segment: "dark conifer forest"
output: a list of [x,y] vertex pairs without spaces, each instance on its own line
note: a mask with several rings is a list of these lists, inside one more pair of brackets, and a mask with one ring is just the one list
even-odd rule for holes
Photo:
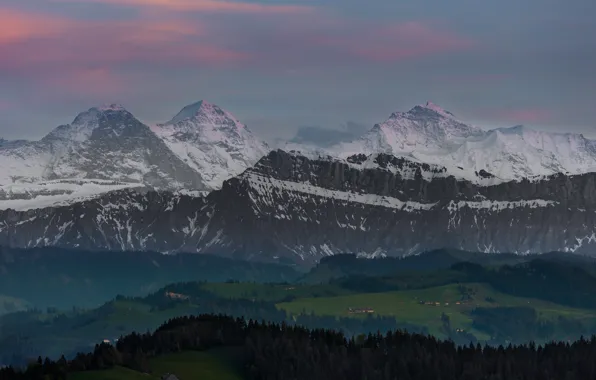
[[314,329],[213,315],[201,315],[170,320],[152,333],[134,333],[121,338],[115,346],[103,343],[96,346],[92,353],[81,353],[71,360],[61,358],[56,361],[40,358],[22,371],[10,367],[0,370],[0,380],[66,379],[69,373],[110,368],[114,366],[122,366],[143,372],[147,371],[146,360],[154,356],[189,350],[207,350],[218,347],[241,347],[243,351],[243,366],[245,377],[251,380],[324,380],[331,379],[362,380],[424,379],[467,380],[525,380],[529,379],[544,380],[596,379],[596,336],[571,343],[552,343],[537,347],[532,343],[524,345],[491,347],[478,345],[456,346],[452,341],[441,341],[431,337],[399,331],[347,338],[341,333],[332,330]]

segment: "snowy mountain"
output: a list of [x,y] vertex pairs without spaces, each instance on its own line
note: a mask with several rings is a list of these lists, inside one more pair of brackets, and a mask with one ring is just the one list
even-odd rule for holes
[[[292,144],[291,149],[306,153],[327,154],[344,159],[355,154],[366,154],[383,153],[406,157],[417,162],[435,164],[445,166],[449,173],[457,177],[485,185],[514,180],[519,181],[525,178],[537,178],[559,173],[578,174],[596,171],[596,141],[590,140],[579,134],[563,134],[538,131],[520,126],[490,130],[484,130],[460,121],[451,113],[429,102],[424,105],[419,105],[406,112],[395,112],[385,122],[375,125],[366,135],[347,143],[341,143],[328,148],[314,148],[310,145]],[[480,172],[487,173],[483,177]]]
[[137,188],[176,191],[184,190],[188,194],[202,194],[220,187],[224,180],[241,173],[269,152],[267,145],[258,139],[230,113],[215,105],[202,101],[186,107],[167,123],[152,127],[146,126],[120,105],[115,104],[92,108],[79,114],[71,124],[59,126],[38,142],[0,140],[0,209],[7,208],[21,209],[61,205],[65,202],[74,202],[95,197],[105,192],[127,188]]
[[578,174],[596,171],[596,141],[586,139],[583,135],[567,133],[552,133],[537,131],[521,126],[491,130],[481,137],[469,139],[456,149],[450,153],[446,160],[452,164],[477,171],[483,169],[504,180],[518,180],[546,176],[557,173]]
[[254,164],[269,152],[269,148],[266,143],[254,136],[250,130],[230,113],[215,105],[202,100],[183,108],[176,116],[166,123],[152,127],[153,132],[160,137],[176,156],[201,175],[203,181],[208,189],[216,189],[221,187],[223,181],[239,174]]
[[424,106],[417,106],[406,112],[395,112],[384,122],[376,125],[364,136],[352,142],[340,144],[330,150],[344,157],[359,153],[380,153],[406,155],[439,155],[448,153],[461,144],[469,138],[483,136],[485,132],[479,128],[468,125],[458,120],[450,113],[431,103],[428,103]]
[[368,257],[415,254],[430,249],[449,247],[471,251],[533,253],[556,251],[591,253],[596,242],[596,193],[596,143],[580,135],[539,132],[519,126],[486,131],[460,121],[450,113],[428,102],[407,112],[397,112],[359,138],[320,150],[307,148],[306,153],[271,151],[230,113],[205,101],[187,106],[168,122],[148,128],[119,105],[93,108],[78,115],[71,124],[58,127],[38,142],[0,142],[0,245],[20,247],[51,246],[117,250],[154,250],[166,253],[185,251],[218,254],[256,260],[293,262],[310,265],[325,256],[348,251]]
[[103,194],[95,200],[25,211],[0,210],[0,246],[29,247],[49,245],[97,250],[153,250],[166,253],[179,252],[210,253],[252,260],[288,262],[310,266],[323,257],[339,253],[352,252],[366,257],[407,255],[444,247],[489,253],[516,252],[521,254],[560,251],[592,254],[596,240],[596,203],[596,173],[568,176],[560,174],[532,182],[526,180],[483,186],[449,176],[445,167],[418,163],[404,158],[384,154],[351,156],[345,160],[322,157],[316,159],[281,151],[273,151],[244,173],[224,182],[222,188],[202,197],[151,191],[142,193],[128,189]]
[[205,190],[200,174],[189,167],[170,151],[166,144],[148,128],[120,105],[111,105],[102,107],[95,107],[78,115],[71,124],[59,126],[39,141],[14,144],[4,144],[0,149],[0,207],[14,207],[13,201],[31,199],[30,206],[35,207],[40,203],[46,205],[54,197],[59,203],[70,197],[75,200],[127,187],[146,187],[171,190],[183,188]]
[[150,129],[118,104],[101,108],[94,108],[78,115],[72,124],[58,127],[41,140],[50,145],[53,152],[53,157],[46,167],[44,177],[50,179],[79,178],[87,178],[146,184],[154,188],[163,189],[176,189],[181,188],[202,189],[201,177],[173,154],[166,145]]

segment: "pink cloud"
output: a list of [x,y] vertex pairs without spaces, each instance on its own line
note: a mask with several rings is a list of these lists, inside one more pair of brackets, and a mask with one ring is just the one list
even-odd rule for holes
[[515,124],[532,124],[547,123],[552,121],[554,116],[552,110],[538,107],[528,107],[526,108],[514,108],[492,109],[482,109],[477,112],[477,114],[480,118],[500,121]]
[[[474,44],[469,39],[422,22],[377,25],[339,18],[324,12],[310,12],[311,8],[303,7],[208,0],[55,0],[60,1],[99,2],[139,7],[143,11],[128,20],[80,20],[58,16],[32,13],[0,8],[0,75],[14,78],[31,87],[30,95],[47,97],[52,93],[108,99],[114,94],[133,93],[140,91],[135,84],[157,81],[180,69],[201,71],[205,67],[223,69],[231,67],[268,70],[280,68],[295,75],[344,64],[392,62],[467,49]],[[186,11],[239,13],[243,15],[198,15]]]
[[500,119],[515,123],[540,123],[547,122],[551,121],[552,117],[552,111],[547,109],[537,108],[529,108],[525,109],[511,109],[499,111],[498,110],[497,115]]
[[46,78],[42,80],[46,87],[62,93],[74,95],[81,95],[86,97],[99,98],[110,97],[113,93],[123,94],[129,92],[132,88],[129,78],[113,73],[104,68],[91,68],[89,69],[81,69],[68,71]]
[[246,54],[203,42],[206,32],[203,24],[178,19],[170,20],[94,21],[80,21],[4,10],[0,9],[0,71],[40,75],[47,71],[54,74],[54,70],[87,70],[98,67],[105,68],[128,63],[136,63],[145,66],[158,64],[183,65],[218,64],[238,61],[246,59]]
[[[409,22],[398,24],[376,25],[335,18],[325,13],[302,14],[298,17],[260,17],[243,19],[242,23],[229,23],[210,18],[194,21],[189,20],[186,15],[169,16],[159,12],[144,13],[139,19],[120,21],[86,21],[0,9],[0,70],[27,75],[33,72],[37,75],[54,70],[102,68],[112,69],[117,66],[139,64],[145,69],[158,66],[171,68],[213,65],[250,63],[255,66],[286,62],[301,70],[301,63],[308,65],[332,62],[349,62],[354,59],[370,62],[390,62],[467,49],[474,45],[471,40],[448,31],[435,28],[421,22]],[[122,4],[180,9],[187,7],[216,10],[221,9],[270,12],[294,9],[293,6],[275,6],[250,3],[208,0],[77,0],[110,2]]]
[[449,31],[435,29],[421,22],[408,22],[400,24],[377,26],[361,26],[358,33],[353,35],[349,33],[332,37],[326,36],[320,36],[312,42],[343,51],[347,54],[362,58],[366,60],[383,62],[400,60],[448,52],[464,50],[473,46],[473,40],[459,36]]
[[62,32],[66,29],[65,20],[40,14],[34,14],[26,13],[10,9],[4,9],[0,8],[0,45],[4,44],[15,43],[32,38],[45,36],[50,37],[54,36]]
[[158,8],[173,11],[192,11],[215,12],[242,13],[301,13],[311,11],[312,7],[300,5],[283,5],[261,4],[248,2],[217,0],[53,0],[57,2],[98,3],[119,6],[135,7],[144,9],[151,8]]
[[0,99],[0,111],[6,111],[12,109],[14,106],[15,105],[11,102],[6,100]]
[[507,74],[471,74],[467,75],[466,74],[462,75],[458,75],[440,76],[436,78],[436,80],[444,83],[455,84],[472,84],[493,83],[511,79],[511,75]]

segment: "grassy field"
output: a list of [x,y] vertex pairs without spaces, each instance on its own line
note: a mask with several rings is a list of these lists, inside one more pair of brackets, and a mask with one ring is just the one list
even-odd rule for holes
[[163,374],[170,373],[175,375],[181,380],[242,380],[241,371],[234,359],[230,359],[230,352],[227,348],[225,352],[216,350],[202,351],[190,351],[156,357],[149,361],[151,372],[149,375],[121,367],[116,367],[110,370],[98,371],[90,371],[75,373],[69,376],[69,380],[139,380],[143,379],[148,380],[160,379]]
[[[193,314],[192,306],[182,304],[175,307],[160,311],[156,310],[151,311],[150,306],[141,302],[124,300],[111,302],[111,308],[101,315],[96,314],[94,310],[80,312],[79,317],[80,322],[72,328],[67,331],[58,330],[54,333],[47,331],[40,331],[39,334],[45,337],[45,339],[54,343],[45,345],[52,348],[47,354],[53,356],[58,356],[71,347],[80,346],[86,342],[90,351],[97,342],[106,339],[111,341],[134,331],[152,331],[171,318]],[[39,319],[48,319],[49,316],[42,314]]]
[[175,308],[162,311],[155,311],[151,312],[149,306],[140,302],[126,301],[114,301],[112,310],[98,318],[95,316],[90,318],[88,323],[84,323],[78,326],[73,333],[80,337],[95,337],[98,331],[105,332],[104,339],[113,339],[124,333],[128,333],[134,330],[144,331],[153,329],[157,327],[165,321],[173,317],[188,314],[188,311]]
[[219,352],[210,350],[206,352],[187,352],[157,357],[150,361],[151,372],[160,376],[166,373],[171,373],[177,376],[181,380],[242,380],[240,369],[235,364],[231,364],[225,355]]
[[301,298],[288,302],[280,303],[276,306],[293,314],[304,312],[323,315],[365,317],[365,314],[348,314],[348,308],[374,308],[374,314],[393,316],[402,321],[428,327],[431,334],[442,336],[440,329],[442,323],[440,319],[442,312],[449,316],[452,328],[460,328],[470,331],[480,338],[485,338],[483,333],[471,329],[472,320],[469,315],[470,311],[477,307],[516,306],[528,306],[536,309],[542,318],[555,318],[560,315],[579,319],[596,318],[596,312],[586,310],[570,308],[538,300],[511,296],[496,291],[486,284],[463,284],[470,299],[462,300],[462,293],[456,284],[417,290],[388,292],[384,293],[366,293],[320,298]]
[[31,306],[27,301],[21,299],[3,295],[0,295],[0,315],[13,312],[25,310]]
[[352,294],[350,291],[334,285],[303,285],[295,284],[289,285],[269,284],[247,283],[209,283],[201,284],[202,288],[220,296],[233,299],[253,299],[271,302],[279,302],[288,297],[305,298],[312,298],[336,296]]
[[[419,289],[372,293],[355,293],[335,285],[280,285],[245,283],[197,283],[197,287],[231,299],[256,299],[271,302],[278,308],[295,315],[302,313],[340,317],[363,318],[370,314],[348,314],[348,308],[374,308],[374,315],[393,316],[401,322],[427,327],[429,333],[445,339],[441,317],[443,313],[449,317],[452,329],[462,329],[474,334],[479,340],[486,340],[490,338],[486,333],[473,329],[470,312],[476,307],[527,306],[535,309],[541,319],[555,319],[560,316],[591,325],[596,317],[596,311],[571,308],[540,300],[512,296],[496,291],[487,284],[465,283],[460,286],[456,283]],[[180,316],[195,314],[200,310],[197,305],[186,303],[175,303],[163,310],[153,309],[141,300],[118,299],[98,309],[73,311],[68,313],[73,319],[65,329],[58,318],[54,328],[53,319],[60,315],[42,313],[20,316],[15,326],[26,326],[27,320],[20,324],[20,318],[35,318],[47,320],[46,324],[32,323],[32,329],[22,330],[36,337],[36,344],[47,349],[43,355],[55,357],[74,349],[83,350],[92,350],[94,345],[104,339],[113,340],[134,331],[141,332],[153,330],[169,319]],[[419,282],[437,282],[435,277],[423,277]],[[0,318],[0,331],[4,319],[9,318],[10,314]]]
[[70,380],[159,380],[161,377],[146,374],[121,367],[116,367],[108,370],[94,371],[89,371],[73,373],[67,377]]

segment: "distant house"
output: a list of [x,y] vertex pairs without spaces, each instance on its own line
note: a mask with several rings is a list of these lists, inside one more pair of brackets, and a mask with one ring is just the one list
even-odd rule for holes
[[348,308],[348,313],[353,314],[372,313],[374,313],[374,309],[370,308],[350,308],[352,307]]
[[180,299],[184,300],[189,299],[189,296],[182,294],[171,292],[167,292],[166,290],[165,295],[165,296],[170,298],[173,299]]
[[164,374],[161,378],[161,380],[180,380],[175,375],[167,373],[168,374]]

